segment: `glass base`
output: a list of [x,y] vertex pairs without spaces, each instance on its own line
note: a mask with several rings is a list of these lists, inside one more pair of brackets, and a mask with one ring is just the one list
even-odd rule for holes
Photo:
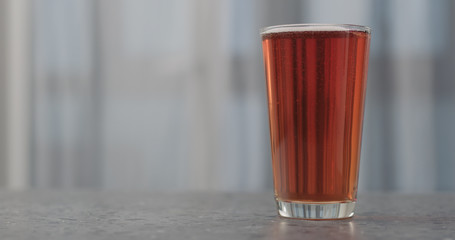
[[336,219],[351,218],[354,214],[355,202],[326,203],[313,203],[291,202],[276,200],[279,215],[283,217],[290,218],[295,218],[313,220]]

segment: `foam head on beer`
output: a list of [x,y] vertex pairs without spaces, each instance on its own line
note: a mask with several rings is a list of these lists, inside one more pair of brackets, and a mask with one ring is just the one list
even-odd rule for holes
[[346,32],[353,31],[357,31],[370,32],[369,28],[362,27],[358,27],[355,25],[338,25],[316,24],[307,25],[303,24],[297,24],[295,25],[289,25],[275,26],[264,28],[261,34],[277,33],[284,32],[301,32],[305,31],[312,32],[323,32],[330,31],[328,32],[338,31],[342,31]]

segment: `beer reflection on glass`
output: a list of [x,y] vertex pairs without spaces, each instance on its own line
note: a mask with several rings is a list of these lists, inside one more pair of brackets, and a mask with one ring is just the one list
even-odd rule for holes
[[368,27],[353,25],[299,24],[267,27],[261,31],[268,100],[270,135],[275,197],[279,214],[284,217],[311,219],[335,219],[353,217],[356,200],[364,107],[370,36],[370,31]]

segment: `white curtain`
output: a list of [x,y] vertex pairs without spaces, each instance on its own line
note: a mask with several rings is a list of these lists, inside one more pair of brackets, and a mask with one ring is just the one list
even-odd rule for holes
[[[411,0],[395,1],[329,0],[325,1],[195,0],[67,0],[21,0],[1,2],[0,14],[17,7],[14,13],[9,12],[7,24],[0,25],[1,36],[0,49],[10,49],[0,63],[0,70],[15,66],[3,76],[2,86],[14,90],[0,110],[9,121],[0,124],[0,129],[10,129],[0,145],[9,152],[2,155],[1,163],[7,170],[1,171],[0,183],[11,188],[82,188],[160,190],[222,190],[259,191],[271,188],[269,136],[259,28],[269,25],[304,22],[349,23],[368,25],[373,29],[360,177],[360,189],[365,190],[394,190],[412,192],[425,192],[439,190],[455,190],[455,126],[455,67],[455,3],[451,1]],[[24,85],[12,85],[18,78]],[[20,60],[9,64],[11,58]]]

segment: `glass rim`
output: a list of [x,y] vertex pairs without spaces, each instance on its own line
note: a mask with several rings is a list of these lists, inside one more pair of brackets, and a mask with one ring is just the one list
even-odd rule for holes
[[260,29],[260,34],[262,35],[270,33],[293,32],[316,31],[359,31],[364,32],[371,35],[371,28],[367,26],[351,24],[332,24],[310,23],[302,23],[300,24],[292,24],[274,25],[265,27]]

